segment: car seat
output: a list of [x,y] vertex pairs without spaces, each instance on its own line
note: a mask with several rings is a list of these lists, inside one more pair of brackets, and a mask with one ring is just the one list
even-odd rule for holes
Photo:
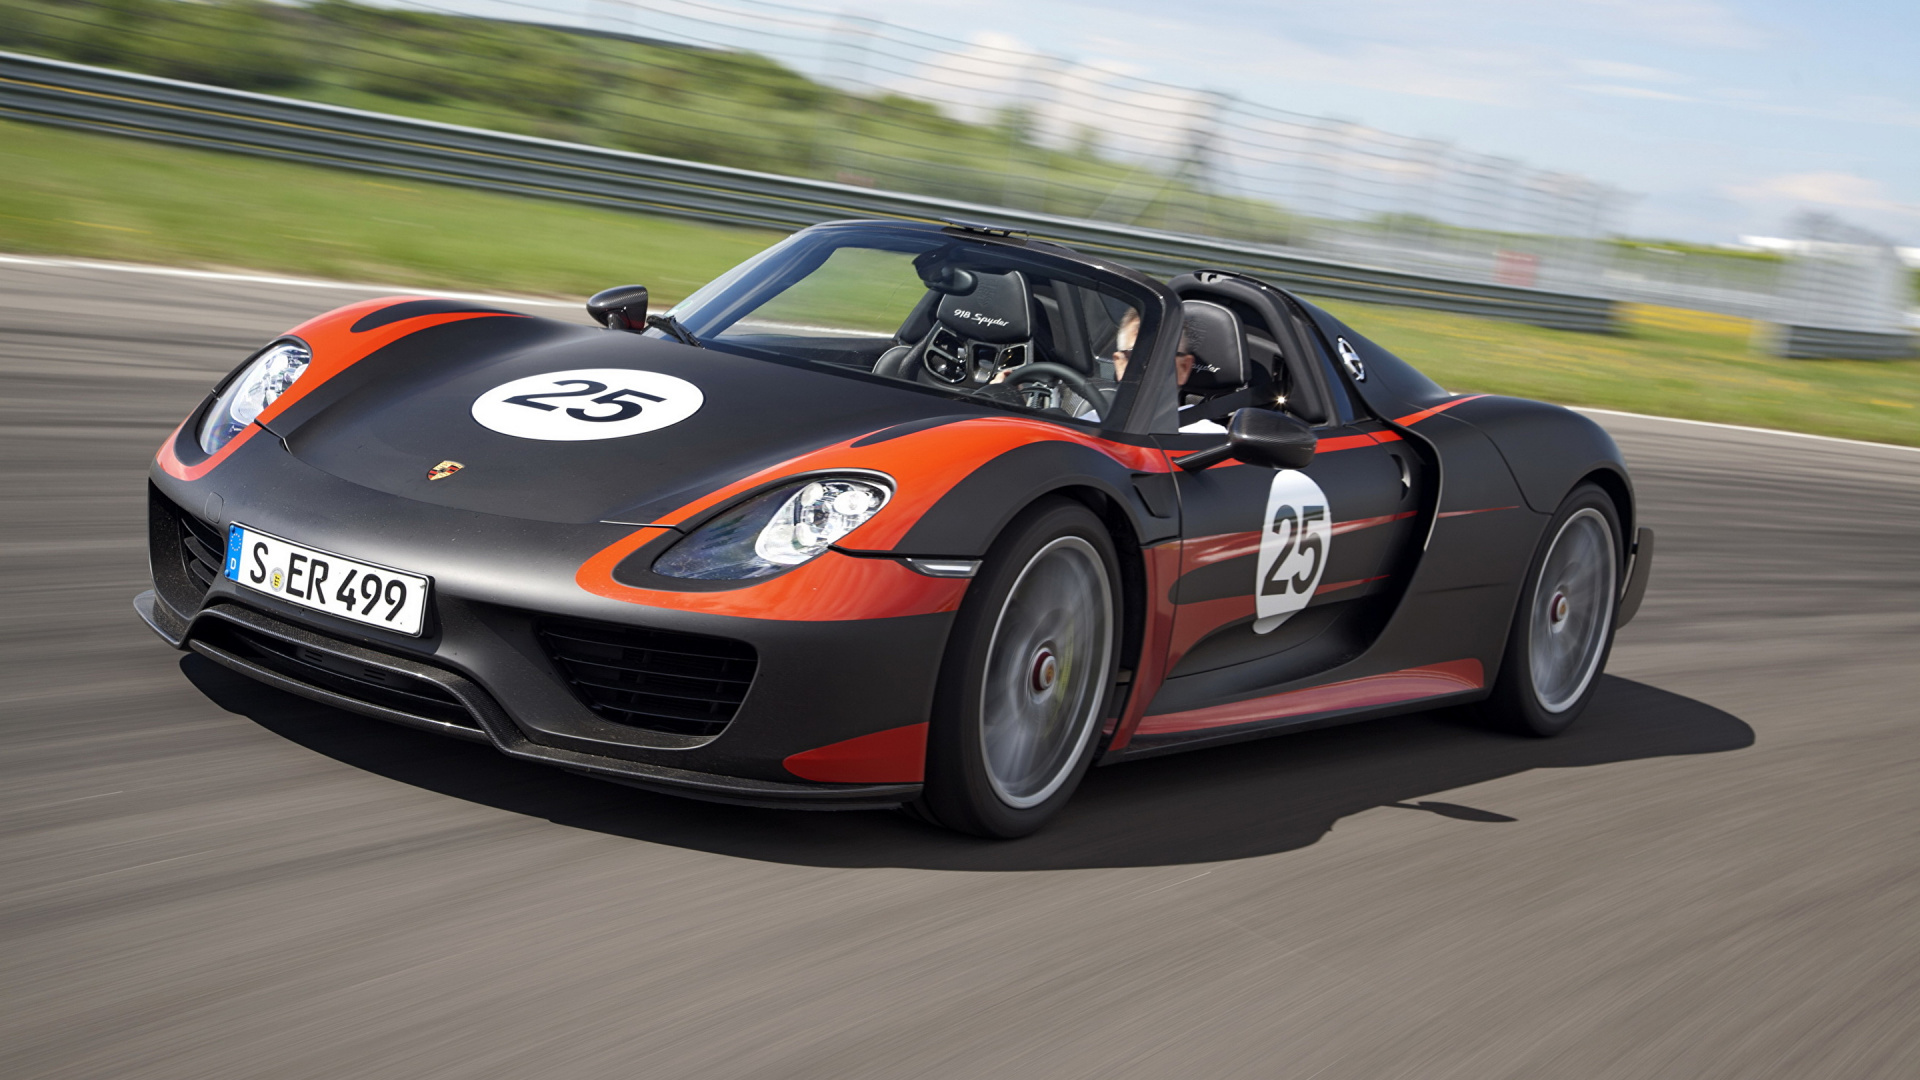
[[965,270],[966,288],[940,292],[933,306],[932,327],[913,345],[898,345],[884,352],[874,367],[874,374],[945,385],[983,384],[992,371],[1032,360],[1033,314],[1032,293],[1024,274],[1016,270],[999,273]]

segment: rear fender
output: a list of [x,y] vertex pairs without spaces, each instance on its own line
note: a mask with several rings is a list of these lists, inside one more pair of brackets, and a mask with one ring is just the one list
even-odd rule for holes
[[1611,436],[1592,419],[1562,407],[1525,399],[1487,395],[1454,412],[1455,416],[1479,427],[1498,448],[1530,508],[1539,513],[1553,513],[1575,485],[1590,478],[1614,498],[1625,536],[1633,536],[1636,523],[1632,486],[1624,458]]

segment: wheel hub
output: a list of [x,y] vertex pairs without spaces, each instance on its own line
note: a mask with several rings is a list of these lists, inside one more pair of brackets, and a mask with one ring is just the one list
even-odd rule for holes
[[1564,629],[1571,611],[1571,605],[1565,592],[1557,592],[1550,601],[1549,612],[1549,624],[1551,632],[1558,633]]
[[1031,669],[1030,685],[1036,693],[1043,693],[1053,688],[1058,676],[1058,659],[1050,646],[1042,646],[1035,655]]

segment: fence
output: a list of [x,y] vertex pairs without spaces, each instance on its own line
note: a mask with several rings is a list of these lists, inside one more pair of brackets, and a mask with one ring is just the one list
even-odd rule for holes
[[750,226],[789,229],[834,219],[865,216],[983,219],[1054,239],[1161,274],[1205,266],[1245,270],[1312,295],[1454,311],[1575,330],[1606,331],[1612,327],[1612,303],[1602,299],[1342,265],[1259,246],[743,170],[375,113],[0,52],[0,115],[46,123],[515,193]]
[[[460,124],[468,141],[497,131],[553,140],[546,159],[496,138],[489,153],[522,161],[518,171],[422,149],[411,164],[342,146],[359,128],[342,128],[306,147],[184,126],[145,118],[142,133],[258,152],[659,211],[785,227],[827,212],[989,217],[1101,249],[1153,269],[1206,261],[1257,269],[1323,295],[1401,302],[1590,329],[1608,325],[1600,299],[1689,306],[1833,332],[1815,336],[1843,354],[1880,355],[1903,345],[1904,275],[1882,246],[1821,242],[1774,260],[1612,243],[1631,196],[1605,184],[1458,147],[1077,64],[998,38],[955,39],[767,0],[591,0],[576,9],[530,0],[412,0],[272,5],[239,0],[0,0],[0,45],[363,109],[365,124],[395,123],[394,113]],[[592,148],[638,152],[618,167]],[[416,129],[395,138],[439,145]],[[703,174],[702,164],[755,171]]]
[[264,4],[240,0],[0,0],[0,49],[471,126],[1060,217],[1281,248],[1300,256],[1454,280],[1593,294],[1602,237],[1617,224],[1629,197],[1603,184],[1467,149],[1070,62],[990,36],[967,41],[768,0],[589,0],[577,7],[548,0],[381,0],[379,8],[345,2]]

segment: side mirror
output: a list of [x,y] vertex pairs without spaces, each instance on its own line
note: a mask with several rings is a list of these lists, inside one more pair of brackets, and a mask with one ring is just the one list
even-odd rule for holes
[[649,295],[646,287],[638,284],[614,287],[598,292],[587,300],[586,309],[594,320],[610,329],[638,332],[645,329]]
[[1182,457],[1178,463],[1185,470],[1196,471],[1230,458],[1246,464],[1277,469],[1303,469],[1309,465],[1317,449],[1317,437],[1309,426],[1293,416],[1273,410],[1257,408],[1242,408],[1233,413],[1228,425],[1228,440],[1225,444]]

